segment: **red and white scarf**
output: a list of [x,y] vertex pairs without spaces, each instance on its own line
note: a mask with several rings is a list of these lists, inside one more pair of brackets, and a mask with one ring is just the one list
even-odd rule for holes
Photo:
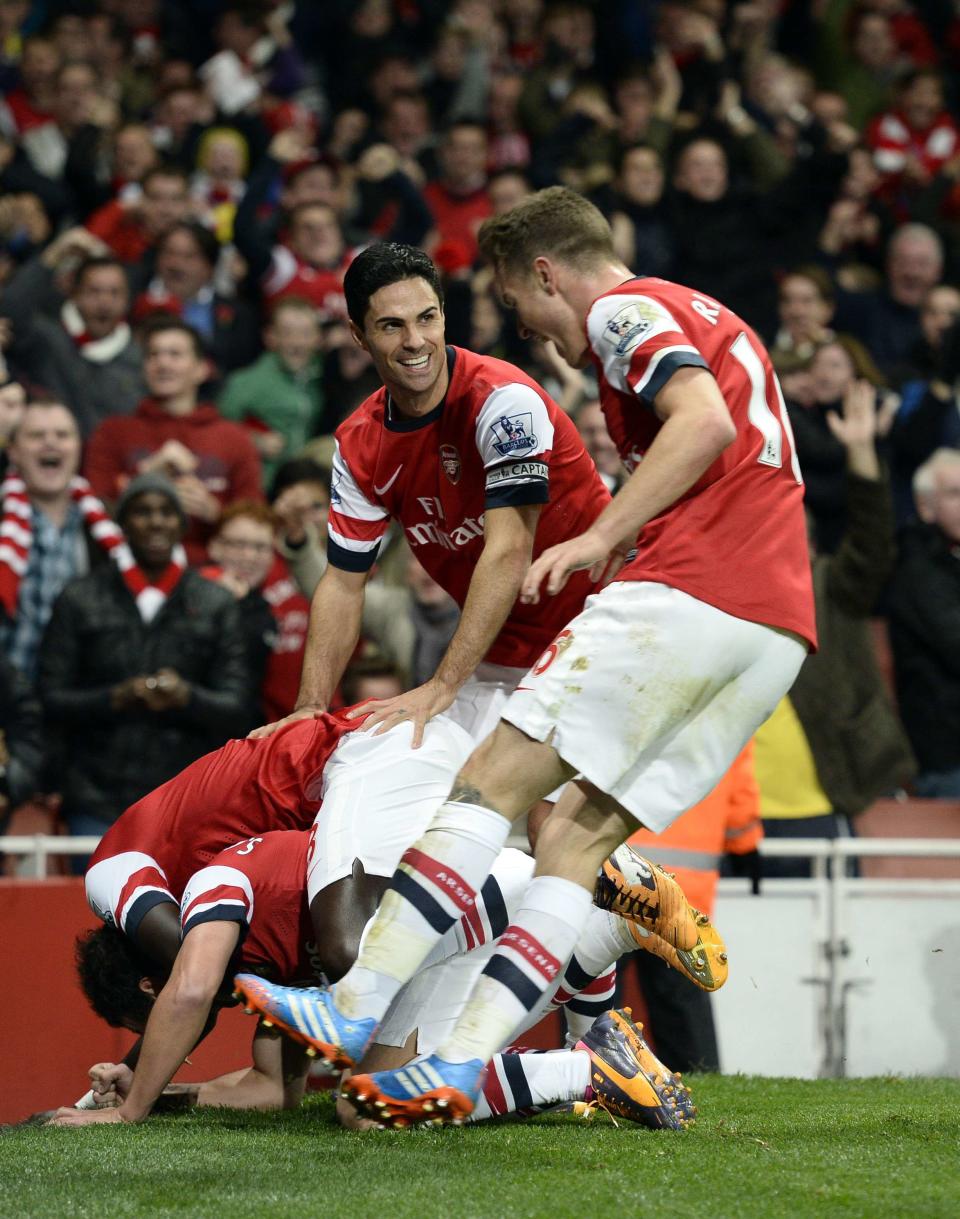
[[61,323],[85,360],[100,364],[107,363],[117,358],[131,341],[131,329],[128,323],[124,321],[120,323],[107,335],[99,339],[92,338],[87,332],[80,312],[74,303],[68,300],[61,308]]
[[[155,581],[151,581],[137,564],[120,528],[113,522],[85,479],[77,476],[71,480],[70,493],[79,508],[88,532],[117,565],[145,623],[151,622],[176,586],[187,565],[185,550],[179,544],[174,547],[170,563]],[[0,486],[2,513],[0,520],[0,603],[10,618],[16,615],[20,582],[27,569],[32,535],[32,510],[26,486],[19,474],[12,470]]]

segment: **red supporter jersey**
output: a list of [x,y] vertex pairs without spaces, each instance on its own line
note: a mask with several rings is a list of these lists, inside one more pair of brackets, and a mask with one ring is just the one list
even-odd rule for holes
[[198,924],[214,921],[228,921],[240,923],[241,937],[235,962],[238,969],[258,973],[281,983],[307,982],[315,984],[323,979],[315,962],[317,952],[306,894],[307,864],[313,841],[312,831],[279,831],[256,835],[223,851],[188,880],[181,904],[181,926],[184,939]]
[[261,282],[266,301],[271,304],[284,297],[293,296],[304,298],[316,307],[320,322],[348,320],[343,289],[343,279],[347,269],[359,250],[355,248],[346,250],[338,266],[331,268],[315,267],[301,261],[287,246],[279,245],[273,248],[271,263]]
[[[327,557],[332,565],[354,572],[371,568],[391,517],[399,522],[414,553],[426,570],[462,607],[484,543],[484,512],[489,508],[543,504],[534,542],[534,555],[587,529],[610,499],[572,422],[535,382],[512,364],[457,348],[447,348],[451,381],[444,401],[422,418],[407,418],[394,411],[385,387],[370,397],[336,430]],[[485,659],[496,664],[526,668],[534,663],[558,631],[579,612],[592,587],[587,573],[576,573],[561,594],[540,605],[515,604]]]
[[[97,864],[123,856],[116,865],[122,873],[97,889],[109,895],[110,910],[97,908],[97,913],[131,935],[147,911],[161,901],[178,900],[190,876],[231,843],[272,830],[303,830],[311,825],[319,808],[324,767],[344,734],[356,729],[364,721],[347,721],[343,712],[293,723],[262,740],[232,740],[218,750],[204,756],[126,810],[102,838],[90,861],[88,876]],[[141,856],[142,866],[130,871],[131,856]]]
[[635,278],[596,299],[587,316],[587,335],[600,383],[601,403],[609,432],[631,473],[663,426],[652,406],[657,394],[680,366],[708,369],[716,379],[737,429],[737,436],[685,495],[646,525],[639,536],[637,557],[619,573],[618,579],[653,581],[673,586],[734,616],[789,630],[816,644],[816,632],[800,468],[780,387],[763,344],[748,325],[712,297],[658,278]]

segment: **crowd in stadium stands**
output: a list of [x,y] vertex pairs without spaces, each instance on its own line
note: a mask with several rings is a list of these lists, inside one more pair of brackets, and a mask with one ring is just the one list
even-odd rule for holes
[[[422,246],[444,276],[448,342],[519,363],[570,413],[610,490],[624,479],[591,378],[519,334],[478,257],[477,227],[533,190],[560,182],[587,194],[610,220],[619,256],[637,271],[689,284],[739,312],[767,342],[782,385],[806,484],[821,647],[755,743],[753,806],[771,834],[837,835],[878,796],[900,790],[960,799],[960,18],[947,0],[620,0],[335,0],[322,4],[190,0],[0,0],[0,667],[6,821],[100,834],[131,801],[208,749],[294,708],[311,594],[324,570],[333,431],[380,382],[348,328],[341,280],[356,251],[383,238]],[[344,701],[394,695],[429,678],[457,623],[457,608],[393,530],[365,600],[363,639],[339,692]],[[722,815],[700,856],[726,851]],[[877,640],[889,638],[894,666],[878,664]]]

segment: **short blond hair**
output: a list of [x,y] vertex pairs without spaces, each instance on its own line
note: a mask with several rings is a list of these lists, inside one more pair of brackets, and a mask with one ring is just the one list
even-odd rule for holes
[[487,219],[479,230],[479,244],[482,255],[495,269],[515,273],[529,273],[536,256],[550,257],[586,272],[607,260],[615,258],[610,227],[600,211],[583,196],[565,187],[550,187],[530,195],[503,215]]

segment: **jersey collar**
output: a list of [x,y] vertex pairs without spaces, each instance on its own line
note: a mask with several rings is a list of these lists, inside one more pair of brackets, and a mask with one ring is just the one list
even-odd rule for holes
[[456,351],[452,346],[445,346],[448,370],[448,384],[446,393],[437,406],[426,414],[415,418],[405,417],[394,411],[392,400],[388,391],[386,395],[384,425],[387,430],[398,432],[411,432],[431,425],[440,418],[444,410],[453,379],[456,357]]

